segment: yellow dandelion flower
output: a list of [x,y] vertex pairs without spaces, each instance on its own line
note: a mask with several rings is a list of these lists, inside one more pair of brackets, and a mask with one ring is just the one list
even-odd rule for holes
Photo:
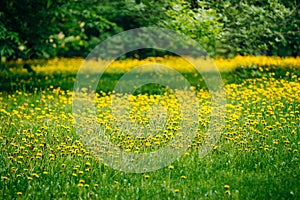
[[148,147],[152,146],[151,145],[151,143],[150,142],[146,142],[145,146]]
[[93,169],[90,168],[85,169],[86,172],[89,172]]
[[226,184],[227,185],[224,185],[225,190],[226,189],[229,189],[230,187],[230,186]]
[[151,177],[149,175],[145,175],[144,177],[145,179],[149,179]]
[[35,173],[33,173],[32,176],[36,178],[39,178],[39,175]]

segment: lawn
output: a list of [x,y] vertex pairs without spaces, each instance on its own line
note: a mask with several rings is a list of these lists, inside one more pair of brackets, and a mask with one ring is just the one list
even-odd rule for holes
[[[34,72],[29,72],[21,67],[19,63],[8,63],[0,71],[0,178],[0,199],[300,199],[300,154],[299,150],[300,144],[299,130],[300,124],[300,58],[257,57],[251,56],[245,57],[239,56],[233,59],[215,59],[216,64],[222,75],[226,97],[225,124],[216,122],[212,129],[222,130],[217,143],[209,143],[212,139],[206,133],[210,126],[212,106],[210,95],[200,73],[188,67],[182,59],[173,57],[161,58],[149,58],[141,61],[133,59],[115,61],[102,76],[95,95],[96,119],[105,136],[115,145],[126,152],[136,154],[147,153],[161,149],[180,136],[180,123],[182,119],[178,98],[168,88],[150,84],[137,89],[134,94],[126,95],[129,100],[126,108],[129,113],[128,117],[120,120],[124,125],[128,122],[139,125],[143,134],[139,135],[132,134],[131,129],[120,129],[114,119],[111,109],[111,99],[119,96],[113,92],[114,87],[123,74],[127,72],[135,66],[155,62],[173,67],[187,79],[196,95],[198,105],[195,110],[197,117],[195,137],[191,141],[182,155],[173,162],[157,170],[140,173],[129,173],[112,168],[105,158],[105,153],[93,148],[78,131],[75,118],[72,111],[73,89],[77,71],[83,62],[82,58],[64,59],[55,59],[47,61],[30,61]],[[202,157],[199,153],[208,142],[211,150]],[[180,148],[181,143],[177,141],[174,151]]]

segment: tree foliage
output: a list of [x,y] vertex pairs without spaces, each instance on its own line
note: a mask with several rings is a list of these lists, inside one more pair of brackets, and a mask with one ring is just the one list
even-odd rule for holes
[[[235,0],[225,0],[221,1],[209,0],[202,1],[198,0],[87,0],[83,1],[75,0],[66,1],[62,0],[0,0],[0,56],[9,59],[17,59],[48,58],[56,56],[85,56],[98,44],[103,40],[117,33],[134,28],[149,26],[155,26],[169,28],[184,34],[196,40],[213,56],[229,56],[239,54],[294,56],[300,55],[300,42],[299,3],[295,0],[245,0],[241,1]],[[147,55],[155,52],[143,52],[138,53]]]
[[223,25],[221,40],[223,49],[225,54],[246,54],[259,55],[263,54],[270,55],[279,55],[283,56],[299,54],[299,37],[300,35],[299,12],[298,6],[295,1],[285,5],[283,3],[276,0],[251,0],[241,1],[235,0],[227,1],[210,1],[211,7],[214,7],[219,15],[219,20]]
[[[80,2],[73,0],[68,1],[58,0],[14,0],[10,1],[2,0],[0,8],[0,44],[1,48],[0,55],[13,59],[20,58],[24,59],[39,58],[47,58],[55,56],[60,53],[64,53],[70,50],[79,50],[87,46],[86,41],[90,40],[92,35],[97,36],[97,34],[104,32],[112,27],[113,24],[98,14],[93,8],[97,2],[93,0],[87,0]],[[90,34],[93,30],[97,33]]]
[[169,7],[165,9],[167,15],[167,19],[162,22],[162,26],[175,30],[181,33],[185,34],[193,39],[197,40],[202,46],[204,48],[211,53],[213,52],[216,47],[218,38],[222,30],[222,24],[218,20],[217,14],[215,10],[209,7],[206,2],[198,2],[194,1],[190,2],[183,0],[177,0],[169,2]]

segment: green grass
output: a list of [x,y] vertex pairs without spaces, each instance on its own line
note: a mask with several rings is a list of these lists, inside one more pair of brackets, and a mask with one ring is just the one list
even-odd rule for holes
[[[187,153],[172,164],[173,168],[167,166],[156,171],[142,174],[121,172],[113,169],[98,160],[85,148],[75,130],[72,114],[72,92],[75,74],[20,74],[19,76],[1,75],[0,146],[0,199],[7,199],[188,199],[300,199],[299,129],[300,117],[300,88],[297,80],[285,75],[285,70],[258,73],[253,69],[222,73],[227,91],[227,110],[226,123],[221,137],[213,150],[202,159],[198,153],[203,143],[203,134],[207,126],[207,121],[201,122],[195,139]],[[106,74],[103,78],[102,90],[109,93],[122,74]],[[200,79],[190,74],[184,74],[192,85],[196,86],[198,93],[205,87]],[[161,88],[153,89],[153,84],[140,89],[140,93],[151,95],[161,93]],[[290,71],[290,73],[298,75],[300,71]],[[229,184],[229,188],[224,187]]]

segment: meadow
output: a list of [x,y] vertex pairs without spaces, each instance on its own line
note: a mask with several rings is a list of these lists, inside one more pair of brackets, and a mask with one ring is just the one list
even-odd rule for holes
[[[176,57],[119,60],[114,62],[102,76],[95,100],[98,111],[97,115],[99,124],[103,125],[112,143],[129,152],[148,152],[162,148],[177,137],[177,132],[181,114],[177,112],[178,104],[175,97],[165,88],[148,85],[139,89],[129,97],[132,111],[130,117],[135,123],[153,128],[154,134],[134,137],[127,131],[118,129],[112,121],[110,110],[114,87],[122,75],[137,65],[142,65],[151,62],[161,63],[172,67],[178,71],[188,80],[196,94],[199,103],[197,132],[185,153],[168,166],[152,172],[138,173],[128,173],[113,169],[87,147],[76,132],[75,120],[72,113],[73,89],[77,71],[83,62],[83,58],[58,58],[46,61],[27,61],[35,72],[29,72],[21,67],[22,61],[10,63],[0,69],[0,85],[0,199],[7,199],[300,199],[300,151],[300,139],[299,135],[300,119],[300,58],[287,58],[256,56],[238,56],[232,59],[215,59],[214,61],[222,76],[226,94],[226,109],[225,124],[220,124],[222,133],[217,143],[213,145],[211,151],[202,158],[198,154],[207,139],[205,134],[209,126],[211,109],[210,95],[200,74],[187,67],[182,59]],[[149,112],[149,105],[159,105],[170,113],[169,123],[164,131],[160,126],[152,126],[149,118],[157,114]]]

